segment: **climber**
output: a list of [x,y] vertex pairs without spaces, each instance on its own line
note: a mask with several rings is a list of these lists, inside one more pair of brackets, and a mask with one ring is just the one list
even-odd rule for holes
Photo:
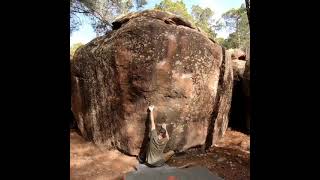
[[168,141],[169,141],[169,135],[166,128],[166,124],[164,122],[161,126],[160,132],[158,136],[157,134],[153,115],[154,106],[152,105],[148,107],[148,109],[150,116],[150,129],[148,149],[147,150],[145,159],[144,161],[142,157],[138,156],[138,160],[142,163],[145,162],[146,165],[150,167],[158,167],[164,165],[164,163],[170,159],[175,153],[179,153],[179,151],[175,150],[176,151],[171,150],[167,153],[163,153],[164,150]]

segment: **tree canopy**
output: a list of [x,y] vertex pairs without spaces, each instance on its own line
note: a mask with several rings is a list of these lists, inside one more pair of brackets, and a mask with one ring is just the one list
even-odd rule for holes
[[213,38],[217,37],[215,32],[219,27],[220,29],[219,23],[216,22],[213,17],[214,13],[210,8],[202,8],[198,5],[193,5],[191,9],[191,14],[188,13],[186,6],[183,1],[183,0],[178,1],[166,0],[162,0],[160,3],[155,6],[155,9],[161,10],[165,11],[170,12],[183,18],[189,21],[195,25],[195,26],[200,27],[203,31],[207,33],[209,37]]
[[247,14],[247,10],[244,4],[242,4],[240,8],[234,8],[224,13],[222,16],[225,22],[225,28],[231,32],[228,38],[221,44],[223,45],[227,48],[239,48],[245,50],[245,49],[250,47],[250,32],[248,18]]
[[146,0],[70,0],[70,34],[74,31],[78,30],[78,28],[82,23],[79,17],[80,14],[90,17],[92,26],[97,34],[100,35],[111,29],[111,23],[115,18],[119,16],[127,13],[135,6],[137,10],[141,9],[147,2]]
[[[189,13],[185,3],[181,0],[174,1],[172,0],[163,0],[154,6],[157,9],[173,13],[189,21],[193,24],[201,29],[208,34],[208,36],[214,39],[220,44],[228,48],[238,48],[245,49],[250,47],[250,34],[248,17],[250,8],[250,0],[245,0],[246,4],[242,4],[240,8],[234,8],[229,10],[221,16],[225,23],[222,27],[221,22],[214,19],[214,11],[209,8],[203,8],[198,5],[193,5],[191,8],[191,13]],[[70,33],[77,30],[82,23],[79,17],[81,14],[91,18],[91,24],[97,35],[101,35],[111,29],[111,24],[116,18],[129,12],[135,8],[134,11],[140,11],[146,4],[148,0],[70,0]],[[222,28],[229,31],[229,37],[226,39],[220,38],[216,38],[216,31]]]
[[155,9],[161,10],[165,11],[170,12],[183,18],[189,21],[193,20],[192,19],[191,15],[188,12],[186,6],[183,1],[184,0],[177,1],[175,2],[171,0],[162,0],[160,3],[155,5]]

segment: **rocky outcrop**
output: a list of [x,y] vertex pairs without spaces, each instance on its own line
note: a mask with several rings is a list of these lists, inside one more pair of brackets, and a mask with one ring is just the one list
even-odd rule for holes
[[228,53],[232,54],[231,55],[231,59],[234,60],[246,60],[246,53],[240,49],[228,49]]
[[243,79],[243,76],[244,74],[246,61],[240,60],[233,60],[232,63],[233,69],[233,73],[234,79],[235,81],[239,81]]
[[231,100],[233,76],[232,71],[232,63],[230,58],[226,58],[224,49],[195,28],[188,22],[171,14],[155,10],[130,14],[114,22],[112,31],[106,35],[96,38],[86,45],[78,49],[71,62],[72,96],[72,110],[79,129],[85,138],[108,148],[116,148],[132,155],[136,155],[145,144],[148,133],[147,108],[151,104],[155,105],[155,120],[157,124],[167,123],[170,139],[166,149],[182,149],[204,144],[212,145],[223,135],[228,125],[228,117]]
[[251,111],[250,109],[251,105],[250,98],[250,94],[249,90],[250,90],[249,84],[250,80],[250,67],[249,65],[250,61],[236,60],[232,60],[233,68],[233,72],[234,78],[231,108],[230,119],[230,127],[234,129],[245,133],[249,133],[250,127],[250,121]]

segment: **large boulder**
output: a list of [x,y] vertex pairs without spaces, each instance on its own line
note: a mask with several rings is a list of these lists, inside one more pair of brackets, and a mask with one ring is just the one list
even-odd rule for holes
[[224,49],[194,27],[188,22],[174,15],[159,11],[149,10],[144,12],[130,14],[114,22],[112,31],[105,35],[97,38],[77,50],[71,62],[72,104],[72,110],[80,131],[85,138],[105,147],[110,148],[117,148],[128,154],[137,155],[146,142],[148,134],[147,107],[151,104],[155,105],[155,124],[167,123],[170,137],[166,150],[187,148],[199,145],[213,145],[226,131],[228,124],[228,116],[231,100],[233,76],[232,71],[232,61],[226,57]]

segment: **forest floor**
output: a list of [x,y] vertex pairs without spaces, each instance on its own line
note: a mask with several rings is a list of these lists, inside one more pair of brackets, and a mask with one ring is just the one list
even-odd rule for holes
[[[215,174],[218,175],[226,180],[250,180],[250,136],[236,131],[233,131],[229,129],[221,140],[213,147],[209,149],[206,153],[202,153],[199,148],[190,149],[183,154],[172,158],[172,159],[166,163],[171,166],[181,166],[187,164],[192,163],[206,167]],[[109,179],[111,180],[122,179],[125,173],[136,170],[134,169],[138,162],[135,157],[125,155],[116,150],[106,151],[100,149],[92,143],[84,140],[75,130],[71,129],[70,132],[70,180],[100,180]]]

